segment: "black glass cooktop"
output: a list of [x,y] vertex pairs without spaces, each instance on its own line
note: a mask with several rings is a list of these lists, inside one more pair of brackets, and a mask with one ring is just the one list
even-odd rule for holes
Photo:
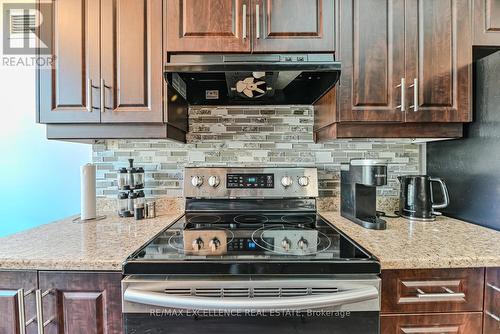
[[380,265],[372,256],[315,213],[289,213],[285,212],[261,213],[244,212],[246,213],[188,213],[156,236],[150,242],[130,256],[124,264],[124,274],[331,274],[380,273]]

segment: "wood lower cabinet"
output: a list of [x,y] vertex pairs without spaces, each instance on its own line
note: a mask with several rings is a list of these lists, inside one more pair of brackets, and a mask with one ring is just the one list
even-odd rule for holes
[[38,94],[38,121],[42,123],[100,123],[99,98],[100,62],[99,54],[100,28],[99,18],[100,14],[99,0],[50,0],[47,6],[40,6],[40,11],[43,16],[44,20],[51,20],[53,25],[48,24],[40,25],[39,34],[51,39],[53,63],[51,67],[42,67],[37,70]]
[[462,269],[384,270],[382,274],[382,297],[381,312],[388,313],[466,312],[483,311],[484,272],[484,268],[468,268]]
[[252,29],[253,41],[253,51],[258,52],[333,52],[335,48],[335,11],[334,0],[252,0],[252,10],[255,18]]
[[497,0],[474,0],[474,33],[473,44],[480,46],[500,46],[500,2]]
[[486,272],[485,285],[485,290],[484,311],[483,334],[500,334],[500,268],[487,268]]
[[405,76],[408,90],[406,99],[407,109],[405,116],[406,122],[470,122],[472,118],[472,51],[471,6],[469,0],[411,0],[406,2],[405,33],[406,47]]
[[44,322],[50,321],[45,328],[45,333],[49,334],[53,333],[82,334],[117,334],[122,333],[121,294],[121,273],[77,272],[52,272],[40,271],[39,276],[39,288],[42,293],[48,293],[42,300]]
[[250,0],[166,0],[166,10],[168,17],[166,21],[167,33],[167,40],[166,47],[169,52],[251,52],[250,23]]
[[[36,322],[31,319],[36,319],[35,292],[37,288],[37,271],[0,271],[0,333],[11,334],[16,334],[21,333],[22,322],[24,322],[25,331],[29,334],[33,334],[37,333],[37,329]],[[24,303],[21,302],[24,298]]]
[[381,315],[381,334],[470,334],[482,334],[481,325],[482,313],[477,312],[475,313],[446,313],[424,314],[387,315]]

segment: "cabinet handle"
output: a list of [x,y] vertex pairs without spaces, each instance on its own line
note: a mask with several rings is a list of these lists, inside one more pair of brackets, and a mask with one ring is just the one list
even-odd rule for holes
[[19,328],[20,334],[25,334],[26,332],[26,327],[30,324],[35,321],[36,317],[34,317],[27,321],[25,319],[26,315],[25,314],[25,297],[31,294],[34,290],[35,289],[31,289],[25,292],[24,289],[21,289],[17,290],[18,311],[19,323]]
[[494,320],[498,322],[500,322],[500,317],[497,316],[486,310],[484,311],[485,313],[486,314]]
[[18,290],[17,291],[18,311],[19,323],[19,328],[20,334],[25,334],[26,332],[25,310],[24,291],[24,289],[20,289]]
[[242,38],[245,39],[247,38],[247,5],[245,4],[243,4],[242,13],[243,17],[242,22],[243,25],[242,30]]
[[401,82],[400,84],[396,86],[396,88],[400,88],[401,92],[401,104],[396,107],[399,108],[400,108],[402,112],[406,111],[406,80],[405,78],[401,78]]
[[93,106],[93,89],[100,88],[94,85],[93,84],[92,79],[88,79],[87,82],[87,110],[88,112],[92,112],[95,109],[100,109]]
[[496,291],[496,292],[500,292],[500,287],[498,287],[494,285],[491,283],[487,283],[487,286],[492,289]]
[[42,293],[40,289],[36,290],[36,306],[37,322],[38,334],[44,334],[44,328],[49,324],[56,318],[52,317],[48,320],[44,322],[43,317],[43,297],[44,297],[52,292],[52,290],[47,290]]
[[110,89],[111,87],[106,85],[105,82],[106,81],[102,78],[101,77],[100,94],[100,102],[101,112],[105,112],[105,110],[110,110],[112,109],[105,106],[106,100],[106,89]]
[[260,8],[259,4],[256,4],[256,9],[255,7],[256,13],[256,38],[259,39],[260,39]]
[[418,79],[415,78],[412,85],[409,86],[409,87],[414,89],[414,101],[412,106],[409,107],[415,110],[413,111],[415,112],[419,111],[419,92]]
[[450,289],[446,287],[442,287],[442,289],[446,292],[442,293],[427,293],[421,290],[422,289],[417,289],[417,297],[420,299],[433,299],[441,301],[452,300],[461,299],[465,298],[465,293],[457,292],[455,292]]
[[405,328],[401,328],[402,333],[407,334],[417,334],[438,333],[458,333],[460,327],[456,326],[447,326],[445,327],[423,327]]

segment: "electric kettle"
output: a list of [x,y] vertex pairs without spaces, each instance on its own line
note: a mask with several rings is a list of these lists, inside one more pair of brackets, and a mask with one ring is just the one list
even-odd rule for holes
[[[436,215],[441,214],[433,210],[446,208],[449,204],[449,199],[448,190],[445,183],[442,179],[431,177],[427,175],[409,175],[407,176],[397,176],[400,183],[399,215],[405,218],[414,220],[429,221],[435,220]],[[433,184],[439,184],[442,193],[443,203],[434,203]]]

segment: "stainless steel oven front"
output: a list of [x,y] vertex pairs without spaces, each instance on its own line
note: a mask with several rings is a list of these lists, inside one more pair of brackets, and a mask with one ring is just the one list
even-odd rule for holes
[[151,333],[188,334],[204,332],[223,334],[247,333],[256,334],[284,333],[305,334],[357,333],[370,334],[379,333],[380,289],[380,278],[375,275],[286,277],[236,276],[223,277],[218,276],[193,277],[189,276],[139,275],[126,276],[122,283],[123,308],[125,333]]

